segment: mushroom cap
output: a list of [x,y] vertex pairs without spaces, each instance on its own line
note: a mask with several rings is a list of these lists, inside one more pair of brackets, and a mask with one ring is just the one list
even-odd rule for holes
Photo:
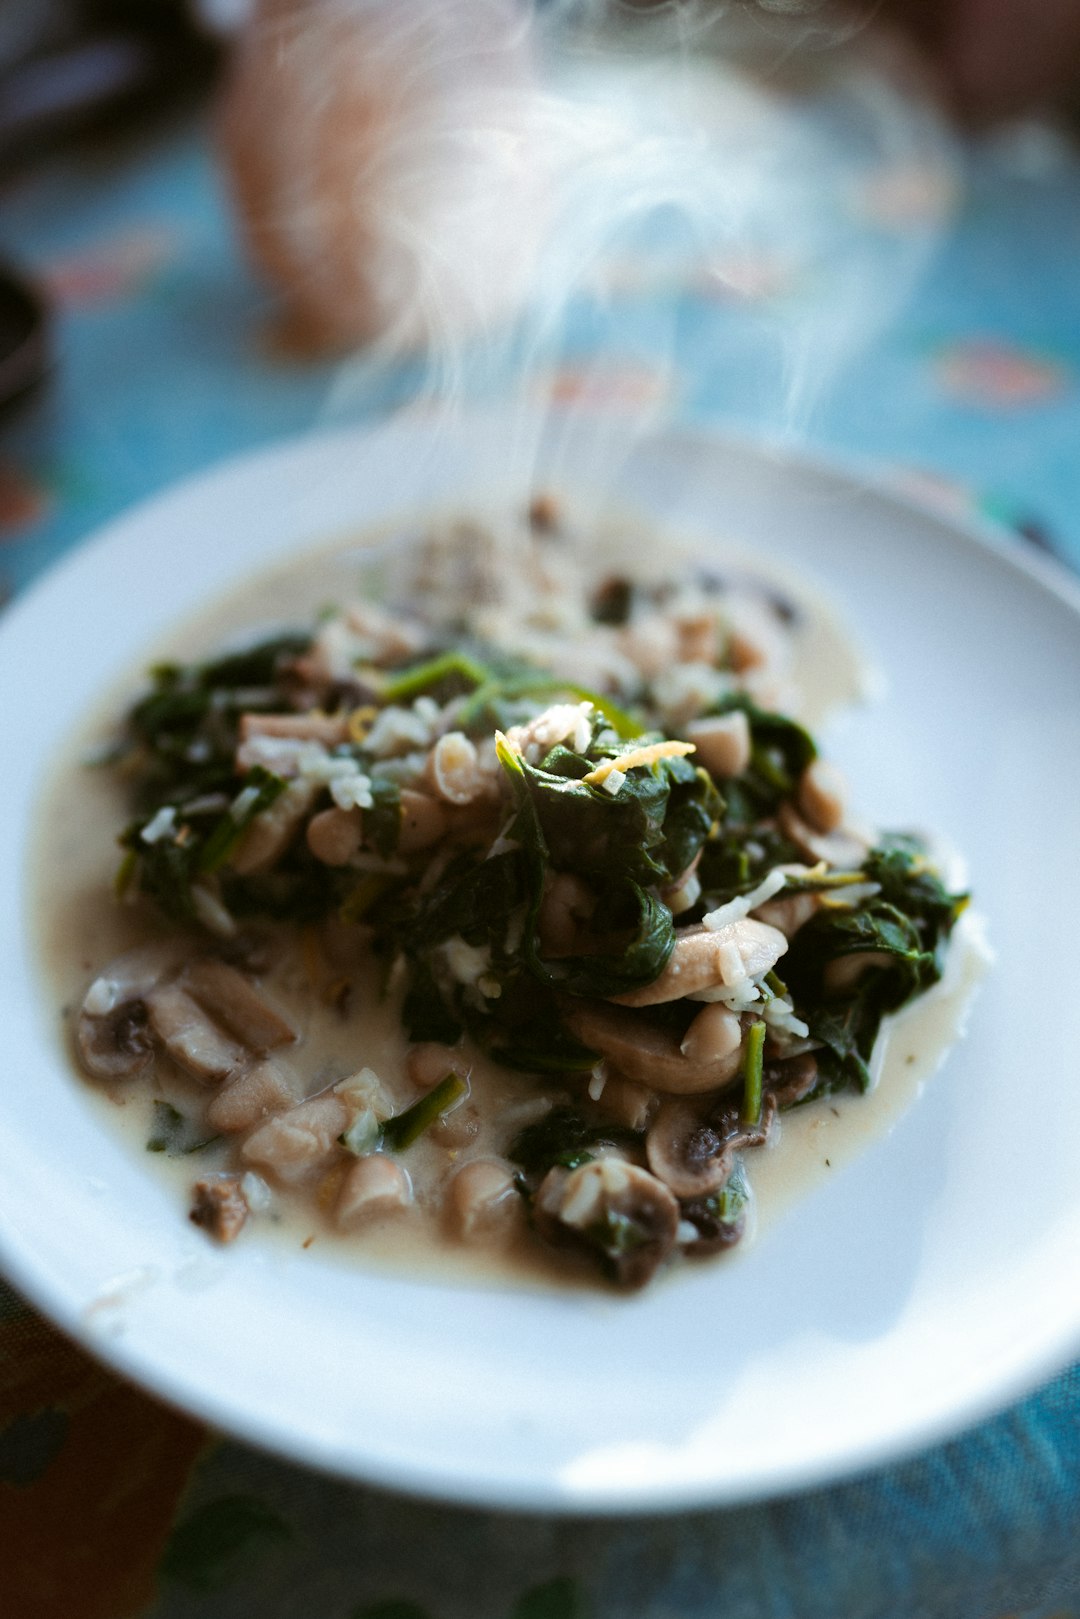
[[788,948],[787,938],[777,929],[750,918],[743,918],[714,930],[699,926],[677,931],[675,946],[664,968],[654,981],[610,999],[624,1006],[641,1007],[663,1003],[693,995],[703,990],[734,984],[738,975],[754,978],[770,970]]
[[411,1180],[407,1170],[393,1158],[380,1153],[359,1158],[347,1171],[342,1182],[335,1211],[338,1227],[347,1228],[403,1211],[412,1203],[413,1195]]
[[521,1199],[517,1196],[513,1168],[503,1161],[490,1158],[479,1158],[468,1161],[455,1171],[444,1190],[443,1207],[445,1221],[453,1234],[462,1239],[469,1239],[485,1227],[489,1228],[521,1209]]
[[97,1015],[81,1011],[76,1028],[76,1043],[81,1063],[94,1078],[107,1079],[133,1077],[145,1071],[153,1057],[154,1041],[145,1000],[135,997],[122,1001],[106,1014]]
[[621,1075],[655,1091],[672,1095],[689,1095],[715,1091],[729,1084],[739,1074],[740,1048],[707,1061],[696,1060],[682,1052],[679,1036],[640,1012],[605,1002],[566,997],[563,1004],[563,1021],[570,1032],[586,1046],[611,1061]]
[[681,1101],[664,1102],[646,1138],[646,1154],[650,1170],[682,1200],[706,1197],[720,1190],[731,1175],[738,1152],[747,1147],[763,1145],[771,1135],[777,1111],[775,1098],[766,1094],[760,1121],[755,1125],[745,1125],[732,1105],[708,1114],[692,1103]]
[[288,1108],[296,1102],[299,1079],[272,1059],[265,1059],[240,1069],[229,1077],[211,1101],[206,1112],[206,1123],[217,1132],[232,1133],[253,1129],[264,1117]]
[[533,1221],[540,1234],[555,1242],[571,1241],[597,1253],[617,1284],[629,1288],[642,1287],[674,1250],[679,1222],[679,1205],[670,1190],[649,1171],[615,1157],[605,1157],[568,1170],[558,1167],[550,1170],[538,1188],[533,1205]]
[[297,1035],[293,1027],[264,997],[245,974],[225,962],[205,957],[191,964],[182,976],[185,989],[218,1024],[255,1054],[262,1055],[280,1046],[295,1042]]
[[646,1139],[646,1155],[650,1171],[681,1199],[705,1197],[721,1189],[729,1177],[734,1166],[737,1148],[731,1135],[725,1135],[704,1117],[701,1107],[682,1099],[663,1101]]
[[76,1024],[75,1039],[81,1063],[92,1076],[101,1079],[132,1077],[146,1070],[152,1059],[155,1044],[146,1001],[159,979],[174,968],[179,955],[178,945],[162,943],[139,947],[116,958],[90,983]]
[[778,1108],[790,1107],[806,1098],[818,1083],[818,1064],[816,1055],[812,1052],[804,1052],[795,1056],[765,1062],[763,1081],[766,1091],[773,1097]]
[[241,1154],[244,1160],[273,1175],[279,1182],[288,1185],[308,1179],[321,1169],[337,1150],[338,1137],[347,1128],[349,1116],[345,1102],[331,1092],[325,1092],[300,1103],[287,1111],[266,1118],[242,1144]]
[[178,939],[139,948],[118,957],[90,984],[76,1026],[76,1043],[82,1063],[94,1077],[109,1079],[135,1075],[148,1067],[159,1047],[188,1072],[206,1083],[220,1082],[244,1064],[298,1038],[291,1024],[267,1001],[248,975],[215,957],[199,955],[185,962],[184,955],[192,949],[191,940]]
[[237,1069],[249,1054],[243,1047],[224,1032],[180,982],[168,982],[154,989],[147,999],[150,1021],[154,1035],[177,1064],[202,1082],[208,1084],[220,1082]]

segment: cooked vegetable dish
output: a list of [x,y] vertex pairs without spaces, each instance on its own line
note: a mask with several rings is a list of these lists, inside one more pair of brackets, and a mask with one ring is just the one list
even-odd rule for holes
[[[74,1019],[81,1066],[117,1095],[141,1086],[154,1101],[148,1148],[192,1163],[191,1218],[220,1241],[297,1206],[346,1234],[406,1221],[462,1244],[533,1243],[635,1289],[671,1260],[732,1247],[746,1229],[752,1152],[775,1138],[783,1111],[868,1085],[881,1021],[937,981],[963,896],[949,893],[913,835],[868,835],[850,823],[843,784],[789,707],[792,606],[758,585],[690,570],[671,578],[604,573],[571,546],[553,502],[539,500],[509,547],[482,526],[463,524],[403,547],[382,596],[328,609],[316,624],[232,647],[206,662],[158,666],[104,761],[131,799],[115,890],[146,921],[144,942],[97,972]],[[339,1029],[349,1061],[330,1061],[308,1032],[312,1003]],[[372,1060],[364,1041],[377,1014],[399,1029],[397,1058]]]

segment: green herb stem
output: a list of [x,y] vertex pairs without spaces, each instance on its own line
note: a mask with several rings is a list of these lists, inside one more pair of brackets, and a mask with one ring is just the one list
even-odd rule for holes
[[381,1135],[383,1143],[395,1151],[409,1147],[441,1114],[447,1111],[467,1093],[467,1083],[459,1074],[449,1073],[428,1093],[403,1113],[383,1123]]
[[604,717],[621,740],[629,740],[641,736],[643,728],[630,714],[609,699],[577,683],[539,672],[532,674],[490,679],[473,693],[461,714],[460,722],[465,729],[477,721],[487,705],[495,701],[560,695],[588,702]]
[[474,687],[482,687],[492,679],[488,668],[461,652],[449,651],[404,672],[384,685],[380,693],[383,704],[393,704],[417,696],[448,678],[456,677],[467,682]]
[[767,1027],[763,1021],[753,1023],[747,1035],[743,1063],[743,1095],[739,1121],[746,1126],[754,1126],[761,1122],[763,1091],[763,1049]]
[[198,870],[205,874],[216,872],[227,862],[237,847],[245,831],[258,814],[269,808],[285,789],[285,781],[260,766],[254,766],[244,777],[238,797],[252,787],[256,791],[245,811],[238,815],[231,809],[226,811],[211,832],[198,857]]

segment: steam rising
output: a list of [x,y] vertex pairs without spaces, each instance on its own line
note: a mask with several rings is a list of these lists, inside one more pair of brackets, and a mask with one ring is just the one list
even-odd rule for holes
[[[711,379],[736,377],[756,416],[791,434],[805,430],[825,389],[906,302],[935,245],[956,188],[956,160],[944,128],[911,76],[882,60],[872,41],[827,33],[819,6],[786,2],[752,9],[674,2],[643,14],[631,6],[554,4],[520,12],[505,0],[414,0],[407,6],[324,0],[321,38],[311,6],[270,3],[279,71],[293,76],[293,95],[340,98],[369,108],[362,141],[342,138],[334,149],[347,166],[333,247],[349,264],[332,296],[351,300],[352,329],[370,340],[339,372],[324,417],[351,420],[375,399],[393,362],[403,404],[439,415],[481,404],[522,411],[522,469],[528,467],[536,406],[556,402],[572,413],[617,394],[619,427],[599,476],[611,479],[637,433],[680,407],[669,391],[677,360],[707,396]],[[315,113],[294,145],[291,240],[308,228],[321,275],[327,267],[308,188],[322,161]],[[326,53],[327,16],[336,30],[333,52]]]

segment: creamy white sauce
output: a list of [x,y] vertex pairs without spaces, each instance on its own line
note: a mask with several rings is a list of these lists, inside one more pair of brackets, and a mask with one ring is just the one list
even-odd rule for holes
[[[323,1215],[336,1188],[331,1181],[322,1197],[275,1192],[271,1210],[250,1219],[241,1240],[260,1234],[296,1251],[313,1246],[376,1266],[498,1280],[596,1281],[593,1265],[564,1252],[553,1255],[528,1231],[520,1201],[486,1240],[465,1244],[448,1233],[439,1202],[439,1186],[460,1161],[496,1153],[516,1133],[507,1116],[544,1093],[543,1084],[512,1075],[477,1057],[471,1078],[471,1102],[484,1123],[476,1140],[456,1148],[423,1136],[404,1156],[417,1192],[413,1209],[344,1236]],[[141,669],[124,688],[109,695],[61,764],[42,805],[38,848],[40,952],[46,994],[59,1009],[58,1034],[70,1058],[72,1020],[91,980],[115,956],[167,928],[142,906],[120,905],[111,897],[116,835],[128,816],[114,773],[84,763],[143,685]],[[956,1036],[985,959],[970,923],[959,927],[945,981],[889,1022],[875,1056],[875,1084],[869,1095],[816,1103],[784,1115],[778,1143],[745,1156],[760,1229],[869,1142],[884,1133],[917,1094]],[[372,971],[360,960],[346,968],[328,962],[300,936],[265,982],[302,1032],[296,1063],[307,1095],[367,1065],[379,1074],[400,1109],[417,1096],[403,1072],[404,1043],[395,995],[381,996]],[[148,652],[147,662],[202,657],[229,639],[276,622],[304,626],[323,604],[355,597],[363,552],[355,543],[297,561],[254,581]],[[213,1093],[160,1063],[153,1079],[103,1088],[79,1076],[89,1103],[175,1191],[178,1209],[187,1210],[193,1180],[230,1160],[226,1141],[193,1158],[146,1154],[155,1099],[167,1100],[191,1117]],[[865,668],[827,607],[788,578],[769,577],[798,607],[793,677],[807,694],[801,713],[810,725],[866,690]],[[328,1000],[335,976],[350,983],[349,1011],[344,1017]]]
[[917,1098],[962,1033],[972,1000],[990,961],[979,917],[965,912],[954,929],[942,981],[884,1022],[872,1059],[872,1087],[863,1097],[845,1094],[782,1113],[779,1135],[766,1150],[747,1155],[746,1164],[755,1199],[755,1226],[759,1232],[781,1218],[795,1200],[834,1173],[874,1141],[885,1135]]

